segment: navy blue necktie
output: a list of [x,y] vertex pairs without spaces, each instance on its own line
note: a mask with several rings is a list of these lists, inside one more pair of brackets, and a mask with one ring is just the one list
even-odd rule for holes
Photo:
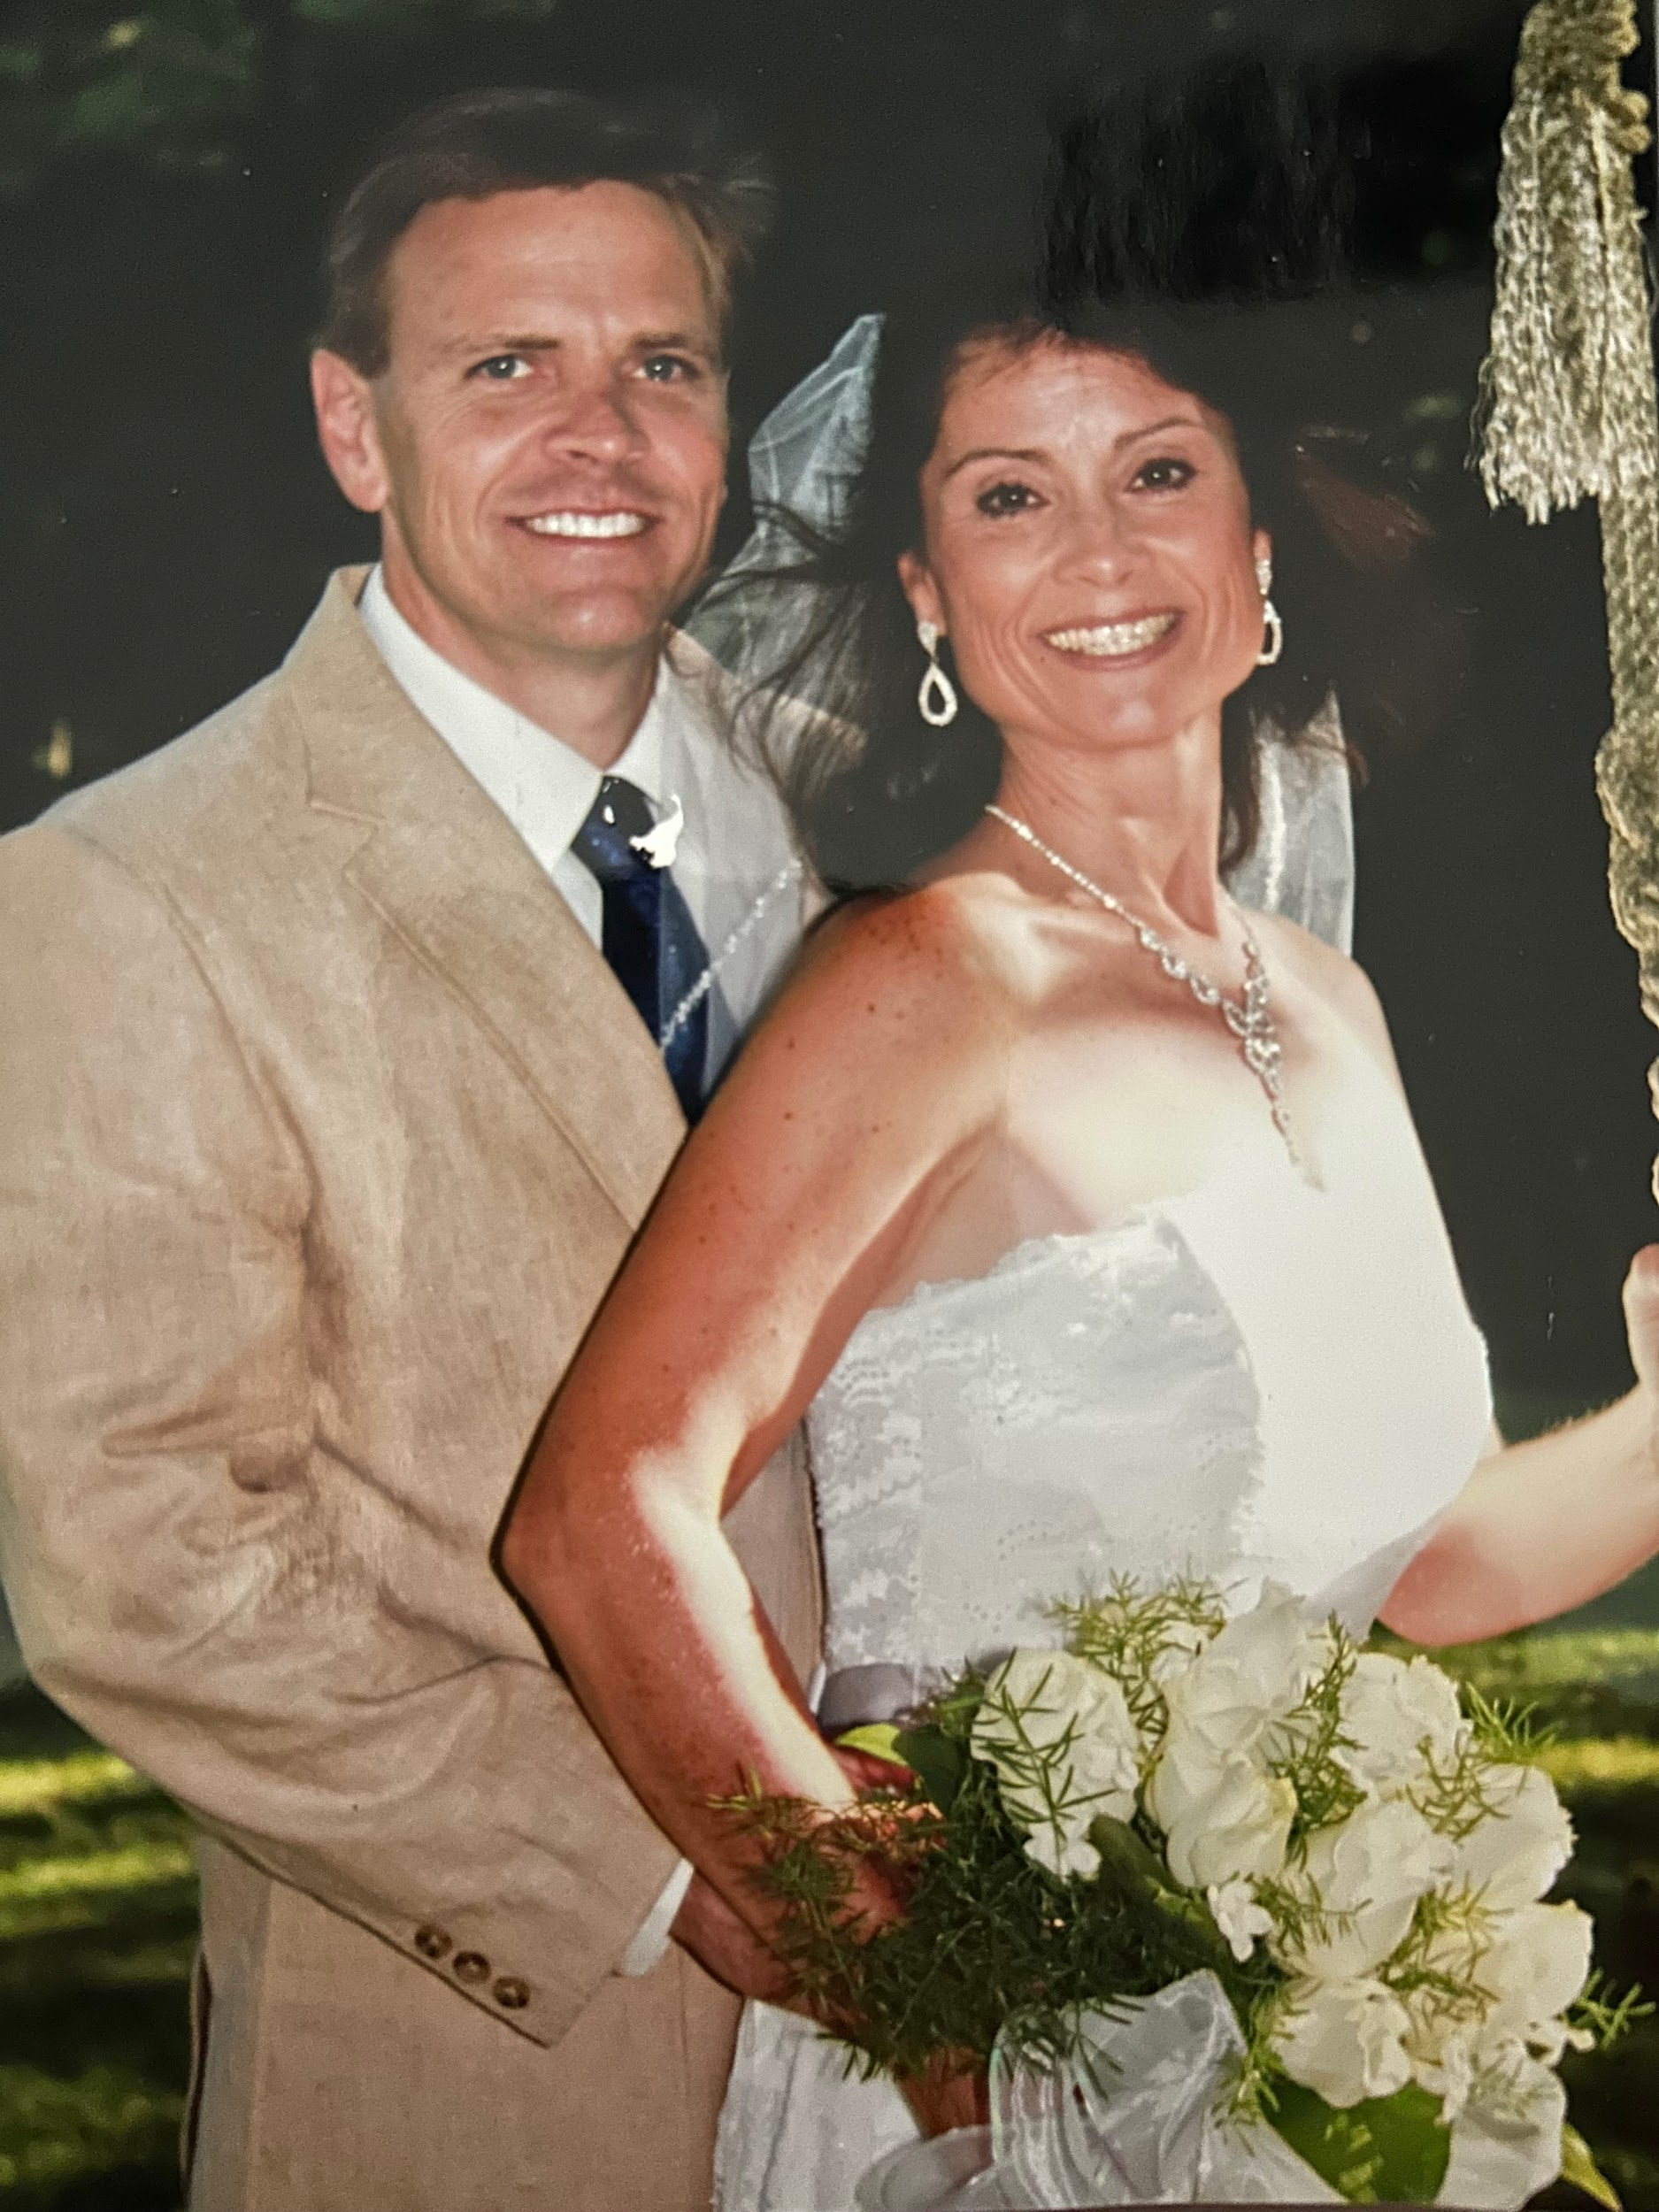
[[708,997],[705,990],[687,1012],[680,1010],[709,966],[707,950],[669,869],[656,867],[630,841],[647,835],[655,825],[645,794],[626,780],[608,775],[571,849],[595,877],[603,891],[602,951],[657,1044],[688,1122],[695,1122],[704,1102],[703,1080],[707,1049]]

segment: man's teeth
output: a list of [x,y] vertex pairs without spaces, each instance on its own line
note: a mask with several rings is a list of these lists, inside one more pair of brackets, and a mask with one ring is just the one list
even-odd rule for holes
[[1119,623],[1045,633],[1047,641],[1060,650],[1102,657],[1126,656],[1147,647],[1172,629],[1178,616],[1171,611]]
[[648,526],[648,518],[631,510],[595,512],[572,511],[546,513],[525,518],[525,526],[534,534],[568,538],[606,539],[626,537],[640,534]]

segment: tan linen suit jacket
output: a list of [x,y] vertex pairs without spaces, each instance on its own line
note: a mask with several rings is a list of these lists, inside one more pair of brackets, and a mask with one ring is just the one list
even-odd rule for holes
[[[677,1856],[623,1783],[488,1562],[491,1540],[545,1404],[684,1136],[662,1064],[608,967],[522,842],[393,682],[355,611],[361,575],[342,572],[280,671],[196,731],[0,843],[0,1561],[30,1668],[55,1699],[189,1807],[203,1824],[206,2083],[190,2193],[194,2212],[491,2212],[562,2206],[664,2212],[708,2202],[711,2135],[738,2008],[679,1951],[639,1980],[613,1971]],[[817,1644],[816,1568],[803,1467],[794,1452],[775,1461],[732,1519],[763,1601],[803,1670]],[[680,639],[670,647],[715,714],[730,707],[714,664]]]

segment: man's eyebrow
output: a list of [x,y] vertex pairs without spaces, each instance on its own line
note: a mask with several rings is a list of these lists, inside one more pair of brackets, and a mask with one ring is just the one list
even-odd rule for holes
[[[482,360],[510,354],[543,354],[558,350],[565,341],[544,334],[499,333],[478,336],[459,337],[450,342],[444,350],[452,357]],[[683,351],[713,362],[720,358],[718,348],[710,337],[685,331],[644,332],[629,341],[627,350],[640,355],[671,350]]]
[[683,331],[671,331],[666,333],[641,334],[633,342],[633,350],[645,352],[678,350],[695,354],[711,360],[718,357],[718,349],[713,341],[706,334],[697,334]]
[[557,349],[560,341],[542,335],[502,334],[480,336],[465,335],[450,341],[443,349],[449,356],[482,360],[509,354],[529,354],[550,351]]

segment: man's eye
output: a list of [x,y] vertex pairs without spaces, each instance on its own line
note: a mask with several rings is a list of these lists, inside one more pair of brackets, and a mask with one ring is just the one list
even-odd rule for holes
[[979,511],[994,518],[1008,516],[1026,511],[1036,503],[1036,495],[1030,488],[1018,482],[1004,481],[989,487],[977,496],[975,503]]
[[530,373],[530,365],[524,357],[510,352],[489,357],[477,365],[471,373],[486,380],[503,382],[518,380]]
[[1133,480],[1134,488],[1155,491],[1177,490],[1194,479],[1197,470],[1188,462],[1174,456],[1156,457],[1145,463]]
[[649,357],[641,364],[641,373],[647,380],[663,383],[695,380],[701,373],[697,365],[685,356],[664,353]]

